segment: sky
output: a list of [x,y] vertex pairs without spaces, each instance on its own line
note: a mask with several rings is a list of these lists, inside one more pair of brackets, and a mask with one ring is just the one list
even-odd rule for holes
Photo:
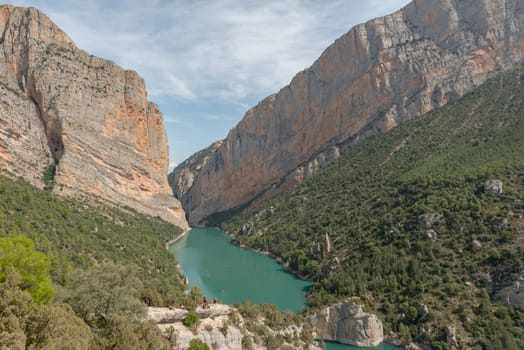
[[269,95],[278,91],[289,83],[295,74],[311,65],[329,45],[355,25],[376,17],[392,13],[407,4],[407,0],[157,0],[11,0],[11,4],[19,6],[32,6],[44,11],[82,49],[96,56],[112,60],[123,68],[136,70],[145,80],[148,92],[148,99],[158,104],[163,114],[169,142],[170,169],[194,153],[225,137],[230,129],[239,122],[247,110]]

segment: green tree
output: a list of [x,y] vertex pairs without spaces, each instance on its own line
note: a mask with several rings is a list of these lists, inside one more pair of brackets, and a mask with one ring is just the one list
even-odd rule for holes
[[77,349],[81,350],[89,348],[93,336],[88,326],[78,317],[74,313],[70,306],[64,304],[50,303],[46,305],[38,305],[27,291],[20,288],[21,281],[19,274],[12,273],[7,276],[6,281],[0,283],[0,349],[45,349],[54,350]]
[[97,342],[98,348],[105,350],[167,350],[171,348],[170,344],[162,335],[155,323],[151,322],[144,322],[135,327],[123,316],[114,314],[109,317],[106,328],[102,330]]
[[11,237],[0,238],[0,282],[4,282],[11,271],[16,272],[20,277],[20,288],[28,291],[38,305],[50,302],[54,296],[54,290],[52,286],[50,274],[50,261],[47,256],[35,250],[31,239],[21,236]]
[[107,318],[107,327],[104,331],[104,336],[99,339],[98,345],[100,349],[115,350],[142,350],[139,346],[138,338],[128,320],[124,316],[113,314]]
[[28,318],[32,316],[34,312],[34,302],[32,298],[27,292],[23,291],[18,287],[20,283],[20,277],[16,274],[12,273],[7,275],[5,281],[0,283],[0,349],[24,350],[26,347],[26,342],[27,338],[25,332]]
[[145,304],[139,299],[142,283],[136,276],[136,269],[131,266],[123,266],[109,262],[87,271],[77,270],[72,277],[73,294],[68,301],[74,309],[86,322],[92,326],[103,327],[108,322],[111,315],[120,315],[132,323],[137,324],[144,318],[146,310]]
[[38,309],[36,318],[31,321],[35,322],[29,327],[28,342],[34,344],[39,349],[59,350],[76,349],[88,349],[94,337],[90,329],[84,321],[76,315],[70,306],[66,304],[59,304],[51,303]]

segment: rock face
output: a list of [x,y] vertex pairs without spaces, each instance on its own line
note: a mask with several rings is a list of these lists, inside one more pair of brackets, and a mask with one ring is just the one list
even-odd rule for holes
[[311,67],[297,74],[289,85],[265,99],[248,111],[240,123],[232,129],[224,140],[195,155],[175,169],[170,178],[170,183],[187,212],[191,222],[198,223],[211,214],[237,208],[267,199],[298,183],[335,159],[352,144],[370,135],[386,132],[403,121],[423,114],[461,96],[490,77],[494,71],[509,68],[524,58],[524,4],[522,0],[415,0],[396,13],[358,25],[334,42]]
[[318,337],[326,340],[359,346],[371,347],[376,346],[383,342],[383,327],[381,322],[375,315],[362,312],[362,306],[346,301],[325,308],[307,318],[312,325]]
[[513,284],[505,287],[495,293],[495,298],[513,306],[514,307],[524,311],[524,271],[522,271],[518,277],[517,280],[513,282]]
[[486,181],[484,187],[484,191],[487,195],[494,196],[498,196],[502,194],[502,182],[499,180],[493,179],[491,179]]
[[[156,322],[165,337],[169,339],[176,349],[187,349],[192,339],[198,338],[206,343],[211,349],[220,350],[240,350],[249,348],[255,350],[273,350],[273,347],[269,347],[261,341],[260,336],[254,333],[247,327],[247,323],[234,307],[220,304],[212,304],[208,310],[198,307],[195,311],[199,314],[200,318],[194,328],[188,329],[182,322],[188,310],[152,307],[148,308],[147,318]],[[302,325],[291,325],[282,330],[276,331],[265,326],[263,319],[258,320],[250,320],[258,330],[263,329],[264,338],[273,337],[283,337],[292,343],[285,342],[280,345],[295,349],[321,350],[314,344],[308,345],[299,339],[304,330]]]
[[21,8],[5,5],[0,7],[0,100],[0,168],[25,178],[37,186],[43,187],[43,175],[46,171],[49,179],[54,178],[54,192],[62,195],[93,198],[119,205],[128,206],[146,214],[161,217],[183,228],[187,227],[183,211],[178,201],[173,198],[167,180],[168,155],[167,142],[162,115],[155,104],[148,102],[144,81],[136,72],[123,70],[112,62],[92,56],[76,47],[72,40],[43,14],[34,8]]

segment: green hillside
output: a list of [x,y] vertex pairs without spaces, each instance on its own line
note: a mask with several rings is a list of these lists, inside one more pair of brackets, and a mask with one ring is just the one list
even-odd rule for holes
[[156,295],[155,305],[174,303],[175,295],[184,290],[179,278],[180,274],[176,267],[176,259],[165,249],[165,243],[181,233],[180,229],[160,219],[151,218],[131,211],[125,212],[116,208],[89,206],[77,201],[63,198],[35,188],[21,179],[15,180],[0,175],[0,237],[21,235],[31,238],[35,243],[36,249],[51,257],[51,273],[56,284],[66,285],[73,269],[78,268],[86,269],[106,261],[124,265],[132,264],[137,266],[138,275],[146,287],[143,292],[148,295],[152,293]]
[[[447,348],[445,325],[454,324],[461,346],[490,349],[524,349],[524,313],[494,300],[493,292],[512,282],[524,268],[524,69],[520,66],[510,71],[502,73],[459,100],[424,116],[400,125],[386,134],[367,139],[352,147],[337,161],[296,188],[261,206],[233,218],[222,224],[235,243],[274,253],[283,258],[290,268],[315,282],[308,297],[310,307],[315,308],[350,296],[375,311],[385,322],[386,332],[392,330],[406,339],[431,344],[436,348]],[[486,195],[483,184],[490,179],[497,179],[503,182],[503,194],[496,196]],[[331,249],[326,252],[326,234],[329,238]],[[425,314],[423,305],[428,306],[429,314]]]
[[102,206],[92,206],[73,200],[62,198],[36,188],[22,180],[0,175],[0,349],[40,348],[45,349],[168,349],[169,345],[155,325],[142,322],[146,304],[167,305],[191,304],[181,280],[176,261],[164,245],[182,231],[178,228],[159,219],[151,218],[132,211]]

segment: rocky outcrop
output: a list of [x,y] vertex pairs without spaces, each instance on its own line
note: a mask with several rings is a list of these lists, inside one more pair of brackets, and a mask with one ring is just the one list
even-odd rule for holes
[[502,183],[500,180],[494,179],[490,179],[485,182],[484,187],[484,191],[487,195],[494,196],[498,196],[502,194]]
[[375,315],[363,312],[361,306],[348,301],[344,301],[323,309],[307,318],[308,322],[310,322],[317,336],[325,340],[334,341],[357,346],[370,347],[378,346],[384,340],[382,323]]
[[450,324],[449,323],[446,327],[446,339],[448,343],[451,347],[453,349],[457,349],[459,346],[459,344],[456,337],[456,329],[454,325]]
[[308,345],[299,338],[305,331],[302,325],[290,325],[282,330],[276,331],[265,326],[263,319],[252,320],[246,321],[233,306],[214,304],[205,309],[199,307],[195,310],[201,318],[193,328],[185,327],[182,322],[188,311],[182,309],[149,307],[147,318],[156,322],[166,338],[170,340],[175,349],[187,349],[192,339],[198,338],[207,344],[210,348],[218,350],[240,350],[248,348],[256,350],[271,350],[275,348],[268,344],[248,326],[248,323],[258,331],[262,332],[266,341],[271,338],[288,339],[279,346],[298,349],[321,350],[315,344]]
[[334,42],[311,67],[297,74],[289,85],[265,99],[246,113],[241,122],[231,130],[225,139],[204,151],[198,153],[175,169],[169,180],[175,194],[182,202],[191,222],[200,223],[211,214],[238,208],[265,200],[298,183],[329,163],[354,143],[371,135],[386,132],[403,121],[422,115],[461,96],[483,82],[496,71],[508,68],[524,59],[524,3],[520,0],[415,0],[396,13],[358,25]]
[[44,186],[44,172],[49,186],[54,182],[54,192],[62,195],[100,199],[116,205],[127,206],[149,215],[158,216],[183,228],[187,227],[183,211],[179,202],[173,198],[167,181],[168,157],[167,139],[162,116],[156,105],[148,101],[144,81],[136,72],[123,70],[112,62],[92,56],[76,47],[72,40],[43,14],[34,8],[22,8],[5,5],[0,7],[0,100],[0,167],[16,175],[22,176],[38,186]]
[[524,311],[524,271],[522,271],[516,280],[510,285],[503,288],[499,290],[495,293],[495,298],[512,306],[521,310]]

